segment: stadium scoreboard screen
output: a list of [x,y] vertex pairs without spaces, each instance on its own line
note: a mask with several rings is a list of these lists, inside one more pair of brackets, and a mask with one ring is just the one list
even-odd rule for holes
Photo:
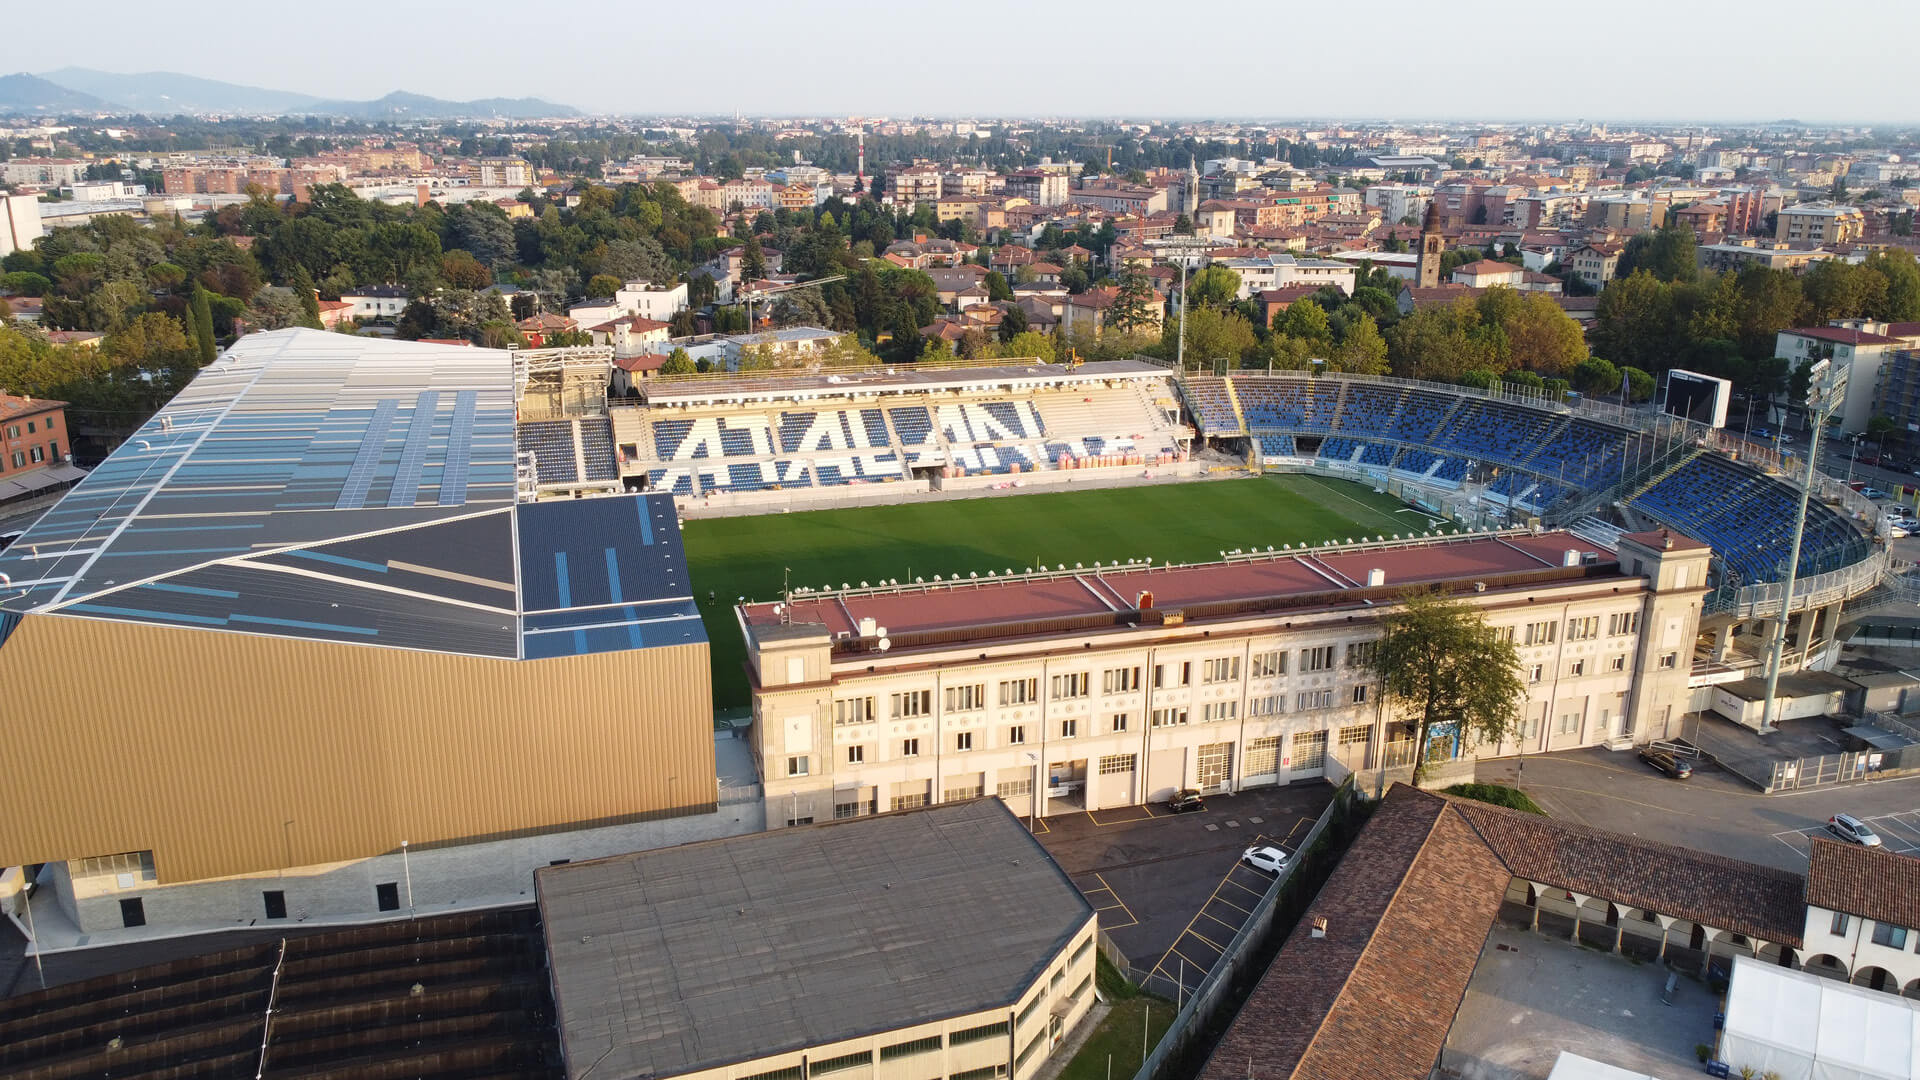
[[1670,369],[1665,376],[1665,387],[1661,398],[1663,411],[1718,429],[1725,427],[1731,394],[1731,383],[1727,380],[1680,369]]

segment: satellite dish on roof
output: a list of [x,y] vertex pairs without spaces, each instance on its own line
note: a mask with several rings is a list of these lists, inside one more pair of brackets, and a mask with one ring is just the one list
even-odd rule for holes
[[884,652],[890,649],[891,643],[890,638],[882,637],[878,643],[878,649],[883,652]]

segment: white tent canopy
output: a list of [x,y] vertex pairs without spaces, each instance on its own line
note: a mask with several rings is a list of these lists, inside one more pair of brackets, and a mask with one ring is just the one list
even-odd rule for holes
[[1912,1080],[1920,1075],[1920,1002],[1741,957],[1735,960],[1719,1057],[1736,1072],[1749,1065],[1759,1074],[1776,1073],[1783,1080]]
[[1561,1051],[1547,1080],[1659,1080],[1653,1076],[1584,1057],[1567,1051]]

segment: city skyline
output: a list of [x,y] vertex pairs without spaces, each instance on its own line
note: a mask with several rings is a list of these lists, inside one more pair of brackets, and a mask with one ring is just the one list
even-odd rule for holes
[[[1845,126],[1917,123],[1898,90],[1902,43],[1920,31],[1920,10],[1842,2],[1825,17],[1875,30],[1849,42],[1849,80],[1752,79],[1741,59],[1704,46],[1725,29],[1714,16],[1636,2],[1610,12],[1605,26],[1574,11],[1536,11],[1523,25],[1480,3],[1427,20],[1428,9],[1391,3],[1376,29],[1303,28],[1297,12],[1269,9],[1236,10],[1230,40],[1279,42],[1275,54],[1235,55],[1197,25],[1196,43],[1136,55],[1136,41],[1159,41],[1155,8],[1117,6],[1099,18],[994,0],[971,9],[968,24],[986,35],[978,46],[913,11],[889,11],[884,21],[856,4],[756,8],[744,19],[717,22],[692,9],[646,8],[632,24],[595,25],[583,63],[542,63],[562,53],[527,49],[525,36],[500,32],[522,9],[488,1],[444,22],[404,8],[347,0],[333,8],[335,26],[384,29],[353,38],[353,49],[262,47],[258,11],[227,2],[204,5],[210,16],[188,24],[142,23],[139,33],[58,34],[56,13],[23,10],[23,38],[38,41],[31,68],[40,74],[71,66],[118,72],[169,71],[329,99],[368,100],[401,90],[447,99],[536,97],[598,115],[906,115],[1172,119],[1373,118],[1411,122],[1765,123],[1785,119]],[[1581,34],[1612,35],[1621,24],[1660,29],[1612,49],[1581,44]],[[1804,13],[1780,0],[1763,0],[1751,14],[1755,25],[1784,25]],[[833,56],[863,58],[852,72],[827,66]],[[928,50],[952,57],[944,79]]]

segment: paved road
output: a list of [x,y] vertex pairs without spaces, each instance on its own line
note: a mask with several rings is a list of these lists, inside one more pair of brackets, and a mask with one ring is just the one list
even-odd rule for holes
[[1039,839],[1099,911],[1100,923],[1136,970],[1154,974],[1150,989],[1174,998],[1183,975],[1186,991],[1195,988],[1237,932],[1273,877],[1238,863],[1244,848],[1269,843],[1292,852],[1330,801],[1333,789],[1326,784],[1312,783],[1209,798],[1204,812],[1172,815],[1158,804],[1043,819]]
[[[1718,769],[1704,768],[1687,781],[1672,780],[1647,766],[1631,753],[1591,749],[1525,758],[1522,788],[1552,816],[1804,873],[1807,865],[1807,836],[1822,830],[1828,817],[1841,811],[1868,819],[1893,850],[1920,852],[1920,776],[1763,796],[1748,785]],[[1518,759],[1480,762],[1477,778],[1491,782],[1514,783]]]

